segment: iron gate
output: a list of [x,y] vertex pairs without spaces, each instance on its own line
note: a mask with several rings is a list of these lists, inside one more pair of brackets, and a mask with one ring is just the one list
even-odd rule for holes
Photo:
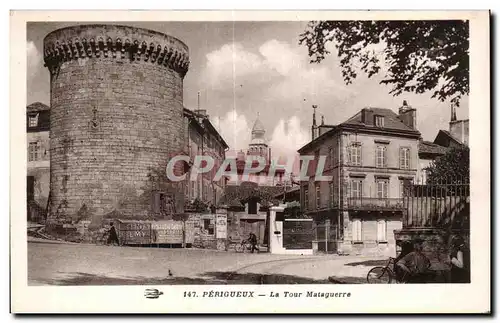
[[314,236],[318,246],[318,250],[327,253],[337,253],[338,230],[338,226],[331,224],[328,222],[324,222],[322,223],[317,223],[314,227]]
[[312,219],[286,219],[283,223],[283,247],[286,249],[312,249],[312,245],[314,237],[313,223]]

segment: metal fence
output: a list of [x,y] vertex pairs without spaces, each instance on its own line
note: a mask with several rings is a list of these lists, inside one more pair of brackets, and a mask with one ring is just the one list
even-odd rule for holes
[[283,247],[287,249],[312,249],[312,241],[314,237],[313,226],[313,219],[286,219],[283,223]]
[[365,209],[370,210],[378,210],[378,209],[382,210],[386,209],[390,210],[395,209],[399,209],[403,208],[403,202],[401,198],[388,198],[366,197],[349,197],[348,200],[348,205],[349,209],[357,209],[361,210]]
[[317,243],[318,251],[328,253],[336,253],[338,248],[337,244],[338,238],[338,226],[334,224],[330,224],[329,222],[325,222],[321,223],[317,223],[313,226],[314,234],[314,238]]
[[405,185],[403,197],[403,203],[405,211],[403,219],[403,228],[438,228],[447,229],[452,228],[463,229],[467,229],[469,225],[470,203],[470,185],[468,181],[460,180],[453,180],[446,182],[439,182],[422,185],[409,184]]

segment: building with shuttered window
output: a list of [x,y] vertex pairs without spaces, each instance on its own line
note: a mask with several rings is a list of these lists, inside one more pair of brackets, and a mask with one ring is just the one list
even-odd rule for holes
[[[323,251],[355,254],[360,253],[394,254],[395,250],[394,230],[402,228],[402,196],[405,184],[415,180],[418,166],[418,144],[422,134],[416,129],[416,110],[404,102],[398,113],[390,109],[378,108],[364,108],[346,121],[337,125],[325,125],[323,121],[318,127],[313,119],[312,140],[299,150],[301,156],[307,155],[315,157],[308,167],[309,180],[301,180],[301,204],[304,211],[315,220],[316,236],[313,246]],[[331,181],[316,181],[317,166],[321,157],[325,159],[323,175],[332,177]]]
[[27,108],[26,120],[27,142],[27,192],[28,214],[28,220],[39,222],[43,220],[48,201],[50,184],[50,140],[49,136],[50,128],[50,108],[46,105],[39,102],[31,103]]

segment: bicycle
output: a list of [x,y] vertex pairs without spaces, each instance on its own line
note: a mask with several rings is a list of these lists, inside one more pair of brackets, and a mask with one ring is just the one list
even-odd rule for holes
[[106,232],[102,232],[104,233],[96,240],[96,244],[99,245],[107,245],[107,242],[109,234],[106,230]]
[[[108,231],[106,231],[96,240],[96,244],[98,245],[102,245],[106,246],[115,245],[114,243],[112,244],[108,243],[108,239],[110,234]],[[122,246],[123,245],[123,241],[119,241],[118,246]]]
[[247,240],[242,240],[240,243],[235,245],[235,251],[237,252],[241,252],[243,253],[247,251],[251,251],[252,249],[252,244]]
[[394,279],[398,283],[406,284],[406,273],[400,280],[397,276],[394,271],[395,263],[395,258],[390,257],[386,265],[384,266],[378,266],[374,267],[368,272],[367,277],[367,282],[370,284],[390,284]]

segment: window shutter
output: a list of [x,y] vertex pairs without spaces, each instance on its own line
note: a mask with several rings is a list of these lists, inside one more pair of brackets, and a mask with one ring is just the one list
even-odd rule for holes
[[377,241],[387,241],[386,232],[386,221],[384,220],[380,220],[378,221],[377,222]]
[[387,148],[385,147],[383,147],[383,167],[386,168],[388,164]]
[[404,167],[404,163],[403,158],[404,151],[403,148],[400,148],[399,151],[399,167],[400,169]]
[[361,222],[359,219],[355,219],[352,223],[352,229],[353,241],[361,241],[362,239],[362,231]]
[[411,168],[411,151],[409,147],[407,150],[406,148],[407,160],[407,167],[410,168]]

